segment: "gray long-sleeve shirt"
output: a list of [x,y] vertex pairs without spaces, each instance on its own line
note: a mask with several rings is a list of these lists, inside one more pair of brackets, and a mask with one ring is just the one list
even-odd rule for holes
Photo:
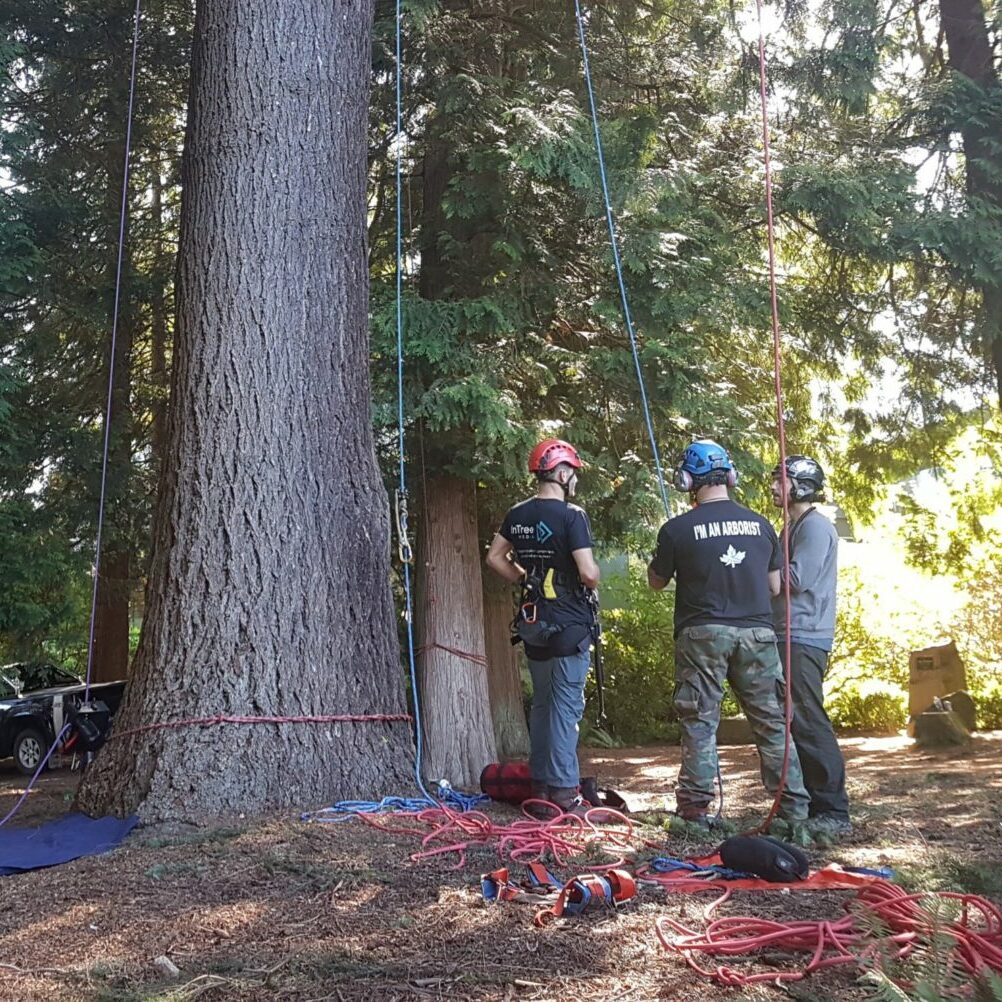
[[[838,537],[834,525],[821,513],[811,509],[795,523],[790,539],[790,567],[789,571],[791,616],[790,638],[792,642],[821,649],[830,652],[833,644],[836,612],[837,558]],[[785,587],[773,601],[773,615],[776,633],[781,641],[786,635]]]

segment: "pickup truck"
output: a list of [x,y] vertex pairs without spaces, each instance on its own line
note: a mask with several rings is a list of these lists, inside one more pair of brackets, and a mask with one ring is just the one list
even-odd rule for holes
[[[78,677],[54,665],[19,663],[0,667],[0,759],[13,757],[15,766],[23,775],[33,775],[68,719],[69,709],[83,703],[86,687]],[[121,701],[126,683],[122,681],[91,684],[90,699],[103,701],[113,716]],[[65,734],[60,750],[68,751],[73,741],[73,734]]]

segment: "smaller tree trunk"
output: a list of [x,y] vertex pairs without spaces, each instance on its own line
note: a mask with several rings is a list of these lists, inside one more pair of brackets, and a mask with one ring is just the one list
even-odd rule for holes
[[129,601],[131,590],[130,570],[131,566],[130,554],[126,548],[117,547],[102,554],[95,616],[93,658],[91,677],[92,682],[106,682],[126,678],[129,666]]
[[497,758],[490,708],[484,648],[481,562],[478,541],[475,484],[471,481],[445,475],[428,480],[426,509],[419,540],[420,561],[417,569],[419,602],[418,629],[418,672],[425,751],[423,775],[430,780],[448,779],[456,788],[475,789],[483,767]]
[[[939,0],[940,16],[947,42],[950,69],[984,90],[986,107],[998,106],[1001,82],[997,72],[985,5],[979,0]],[[995,211],[1002,210],[1002,152],[999,147],[999,136],[1002,132],[1002,121],[983,113],[971,116],[960,127],[963,140],[968,195]],[[1002,269],[996,269],[977,284],[983,298],[980,323],[987,360],[994,370],[999,403],[1002,407]]]
[[107,469],[104,513],[103,550],[99,558],[91,675],[92,681],[109,681],[125,678],[129,665],[129,603],[131,592],[131,528],[128,516],[128,498],[132,473],[133,432],[132,377],[133,348],[139,321],[132,290],[133,267],[127,227],[122,234],[125,245],[122,258],[121,287],[118,302],[118,318],[113,315],[116,305],[114,289],[118,263],[122,168],[125,152],[124,140],[111,146],[108,161],[109,182],[105,203],[108,243],[107,286],[110,323],[116,325],[115,353],[111,360],[112,374],[111,408],[105,419],[109,422]]
[[483,590],[485,646],[487,658],[489,696],[497,750],[502,760],[527,757],[529,751],[529,737],[524,707],[518,649],[510,643],[510,625],[513,615],[512,588],[496,575],[487,571],[482,574]]
[[152,210],[155,239],[153,270],[151,286],[151,347],[150,380],[153,397],[152,412],[151,449],[154,463],[158,477],[166,447],[166,430],[168,383],[167,347],[168,335],[167,308],[168,261],[163,245],[163,181],[157,169],[153,175],[152,198]]

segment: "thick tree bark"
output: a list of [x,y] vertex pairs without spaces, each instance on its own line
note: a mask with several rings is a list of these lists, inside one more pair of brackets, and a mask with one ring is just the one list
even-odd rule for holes
[[518,651],[510,642],[510,624],[514,616],[513,589],[495,574],[485,571],[483,577],[485,647],[488,665],[488,681],[490,704],[497,750],[501,759],[506,760],[526,757],[529,752],[529,737],[524,707]]
[[419,560],[417,570],[418,613],[417,625],[419,684],[425,744],[424,775],[431,780],[447,779],[457,788],[476,789],[483,766],[497,759],[490,709],[484,649],[481,555],[478,541],[475,484],[469,480],[444,475],[428,479],[426,509],[419,538]]
[[[950,68],[983,90],[987,96],[995,94],[997,103],[999,90],[1002,86],[994,59],[983,0],[939,0],[940,16],[948,47]],[[983,112],[972,116],[961,125],[968,195],[998,213],[1002,212],[1002,153],[999,148],[1002,121]],[[1002,272],[979,284],[983,299],[981,324],[989,362],[995,371],[999,403],[1002,407]]]
[[144,725],[222,714],[262,716],[402,714],[404,698],[389,582],[388,507],[375,462],[369,414],[365,225],[366,129],[372,0],[203,0],[198,4],[184,166],[176,331],[166,460],[160,487],[144,628],[130,686],[112,737],[85,778],[78,804],[90,813],[139,811],[143,818],[201,820],[226,812],[321,804],[345,797],[376,797],[405,788],[414,759],[408,722],[219,724],[126,733]]

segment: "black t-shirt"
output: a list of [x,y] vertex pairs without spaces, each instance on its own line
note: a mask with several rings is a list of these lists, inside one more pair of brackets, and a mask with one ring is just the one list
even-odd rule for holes
[[498,533],[512,545],[517,562],[532,576],[541,581],[545,580],[548,570],[553,569],[557,577],[555,583],[559,598],[546,604],[546,619],[565,628],[561,633],[551,638],[547,648],[537,648],[526,644],[526,654],[537,661],[556,656],[567,656],[577,650],[589,635],[593,615],[583,591],[572,552],[594,546],[589,521],[584,509],[562,500],[531,498],[511,508],[506,515]]
[[728,499],[704,503],[667,522],[661,527],[651,565],[655,574],[669,581],[675,575],[677,582],[674,619],[675,636],[688,625],[715,624],[739,627],[772,627],[771,600],[767,572],[781,568],[782,556],[775,529],[766,518]]

